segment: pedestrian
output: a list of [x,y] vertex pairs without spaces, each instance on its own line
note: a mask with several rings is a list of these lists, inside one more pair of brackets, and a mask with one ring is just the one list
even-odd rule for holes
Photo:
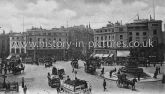
[[26,94],[27,90],[26,84],[23,89],[24,93],[25,94]]
[[24,77],[22,77],[22,88],[24,88]]
[[89,94],[91,94],[92,90],[92,86],[90,84],[89,89]]
[[139,72],[138,74],[138,81],[140,81],[140,76],[141,76]]
[[112,71],[109,72],[110,78],[112,77]]
[[74,73],[74,68],[73,66],[72,73]]
[[162,81],[162,83],[165,83],[165,74],[163,74]]
[[7,67],[5,65],[4,71],[6,75],[7,73]]
[[154,62],[154,68],[156,66],[156,62]]
[[104,92],[106,89],[106,82],[104,78],[103,84]]
[[104,73],[104,66],[101,71],[101,75],[105,74]]
[[70,81],[71,80],[68,74],[67,79],[67,81]]
[[154,74],[154,77],[152,78],[157,78],[158,73],[157,69]]
[[160,65],[158,68],[158,72],[160,75]]

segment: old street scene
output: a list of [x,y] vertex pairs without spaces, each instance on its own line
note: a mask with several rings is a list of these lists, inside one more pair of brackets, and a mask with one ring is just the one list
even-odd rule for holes
[[164,94],[165,90],[165,10],[165,0],[79,0],[10,0],[0,0],[0,48],[0,94]]

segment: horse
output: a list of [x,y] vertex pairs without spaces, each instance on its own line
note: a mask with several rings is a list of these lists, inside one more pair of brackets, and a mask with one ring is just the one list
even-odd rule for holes
[[126,82],[127,86],[131,85],[132,86],[132,90],[135,90],[135,84],[137,81],[137,79],[135,78],[131,80],[127,80]]

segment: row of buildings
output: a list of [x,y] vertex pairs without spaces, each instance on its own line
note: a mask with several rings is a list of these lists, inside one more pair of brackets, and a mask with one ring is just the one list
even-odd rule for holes
[[109,56],[113,57],[113,59],[117,60],[123,57],[127,57],[127,56],[131,55],[139,57],[155,56],[159,56],[162,57],[163,55],[164,48],[163,47],[163,34],[164,32],[162,30],[162,22],[161,20],[147,19],[139,19],[135,20],[133,21],[135,22],[124,24],[118,22],[114,23],[109,22],[106,27],[103,27],[99,29],[96,29],[94,33],[94,40],[95,42],[100,44],[100,45],[95,47],[94,52],[96,56],[104,57]]
[[[96,57],[108,57],[112,58],[116,60],[120,57],[126,57],[131,54],[132,55],[144,57],[145,56],[154,55],[163,56],[163,44],[165,44],[165,37],[163,37],[165,33],[162,30],[162,21],[153,19],[149,18],[151,19],[138,19],[133,21],[135,22],[123,24],[119,22],[114,23],[108,22],[107,26],[97,29],[91,29],[90,24],[86,26],[82,25],[78,26],[68,27],[66,28],[62,26],[61,28],[53,28],[49,30],[41,28],[32,27],[31,29],[27,29],[26,32],[20,33],[11,32],[8,34],[4,33],[0,35],[0,44],[3,44],[0,48],[1,57],[6,56],[10,54],[19,54],[23,56],[27,56],[35,58],[38,58],[46,56],[50,56],[54,57],[59,60],[65,59],[78,58],[93,56]],[[88,47],[91,46],[91,42],[93,43],[92,47]]]
[[[93,41],[93,31],[90,27],[90,25],[85,27],[84,25],[79,25],[81,26],[75,26],[66,28],[62,26],[61,28],[53,28],[49,30],[45,29],[32,27],[31,29],[27,29],[27,31],[22,33],[16,33],[12,32],[9,34],[10,40],[9,39],[10,49],[10,53],[13,54],[19,54],[23,56],[23,57],[26,56],[30,57],[37,58],[48,56],[50,56],[56,58],[57,60],[61,60],[66,59],[75,58],[79,57],[80,58],[88,56],[93,53],[91,51],[90,49],[90,52],[86,44],[90,41]],[[79,42],[81,41],[85,44],[81,46],[76,46],[75,44]]]

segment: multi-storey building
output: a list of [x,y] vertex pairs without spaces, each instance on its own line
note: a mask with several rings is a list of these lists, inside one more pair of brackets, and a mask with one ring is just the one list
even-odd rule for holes
[[136,20],[132,23],[127,24],[128,34],[129,38],[129,42],[132,41],[137,41],[141,44],[142,44],[145,43],[143,44],[150,42],[148,41],[153,41],[155,46],[158,44],[162,43],[163,39],[162,41],[162,21],[160,20],[154,20],[150,19],[152,20],[144,19],[139,19],[137,20]]
[[118,22],[114,24],[110,22],[110,23],[106,25],[108,26],[95,30],[94,36],[95,48],[94,52],[96,56],[97,55],[99,54],[102,55],[97,57],[106,57],[110,56],[111,58],[113,55],[115,60],[117,56],[117,51],[123,50],[127,50],[127,47],[125,46],[127,43],[127,33],[126,26],[121,24]]
[[94,34],[93,33],[93,29],[91,29],[90,24],[85,27],[84,25],[70,27],[68,28],[69,32],[69,40],[72,44],[68,52],[69,55],[68,58],[78,58],[89,57],[93,52],[93,47],[89,47],[89,42],[93,42],[93,38]]
[[0,34],[0,58],[4,58],[8,56],[9,54],[9,34],[5,34],[5,32],[4,30],[2,34]]
[[[163,55],[162,54],[161,48],[162,50],[161,45],[163,42],[163,38],[162,33],[163,35],[162,28],[162,22],[161,20],[147,19],[137,19],[139,20],[134,20],[134,22],[132,23],[127,24],[128,36],[128,38],[129,42],[133,41],[133,44],[130,44],[134,46],[133,48],[137,47],[140,49],[136,49],[135,53],[133,53],[137,56],[144,56],[146,57],[150,55],[159,56]],[[148,50],[145,50],[146,49]]]
[[26,33],[27,33],[26,36],[28,45],[27,48],[27,52],[28,56],[33,56],[35,59],[35,57],[50,56],[54,57],[59,60],[64,59],[66,55],[65,55],[67,48],[68,37],[68,33],[67,29],[63,27],[59,28],[53,28],[50,30],[48,30],[40,28],[35,28],[33,27],[32,29],[28,29]]
[[[147,53],[146,55],[151,55],[151,53],[155,53],[154,55],[158,54],[160,55],[162,54],[161,51],[152,51],[159,48],[156,48],[161,44],[163,43],[162,28],[162,22],[161,20],[157,20],[149,19],[151,20],[145,19],[147,20],[142,19],[138,19],[131,23],[128,23],[124,25],[122,25],[119,23],[118,22],[114,24],[112,23],[110,23],[105,27],[95,30],[94,39],[95,43],[99,43],[100,45],[100,47],[95,47],[94,52],[96,54],[100,54],[103,58],[104,56],[104,54],[112,54],[114,55],[114,59],[118,59],[115,57],[120,57],[123,55],[127,55],[127,57],[130,53],[130,48],[144,48],[146,47],[151,49],[150,51],[148,50],[144,50],[147,51],[141,54],[143,54]],[[140,50],[138,54],[140,57]],[[104,45],[108,45],[109,46],[104,46]],[[151,52],[149,53],[147,52]]]

